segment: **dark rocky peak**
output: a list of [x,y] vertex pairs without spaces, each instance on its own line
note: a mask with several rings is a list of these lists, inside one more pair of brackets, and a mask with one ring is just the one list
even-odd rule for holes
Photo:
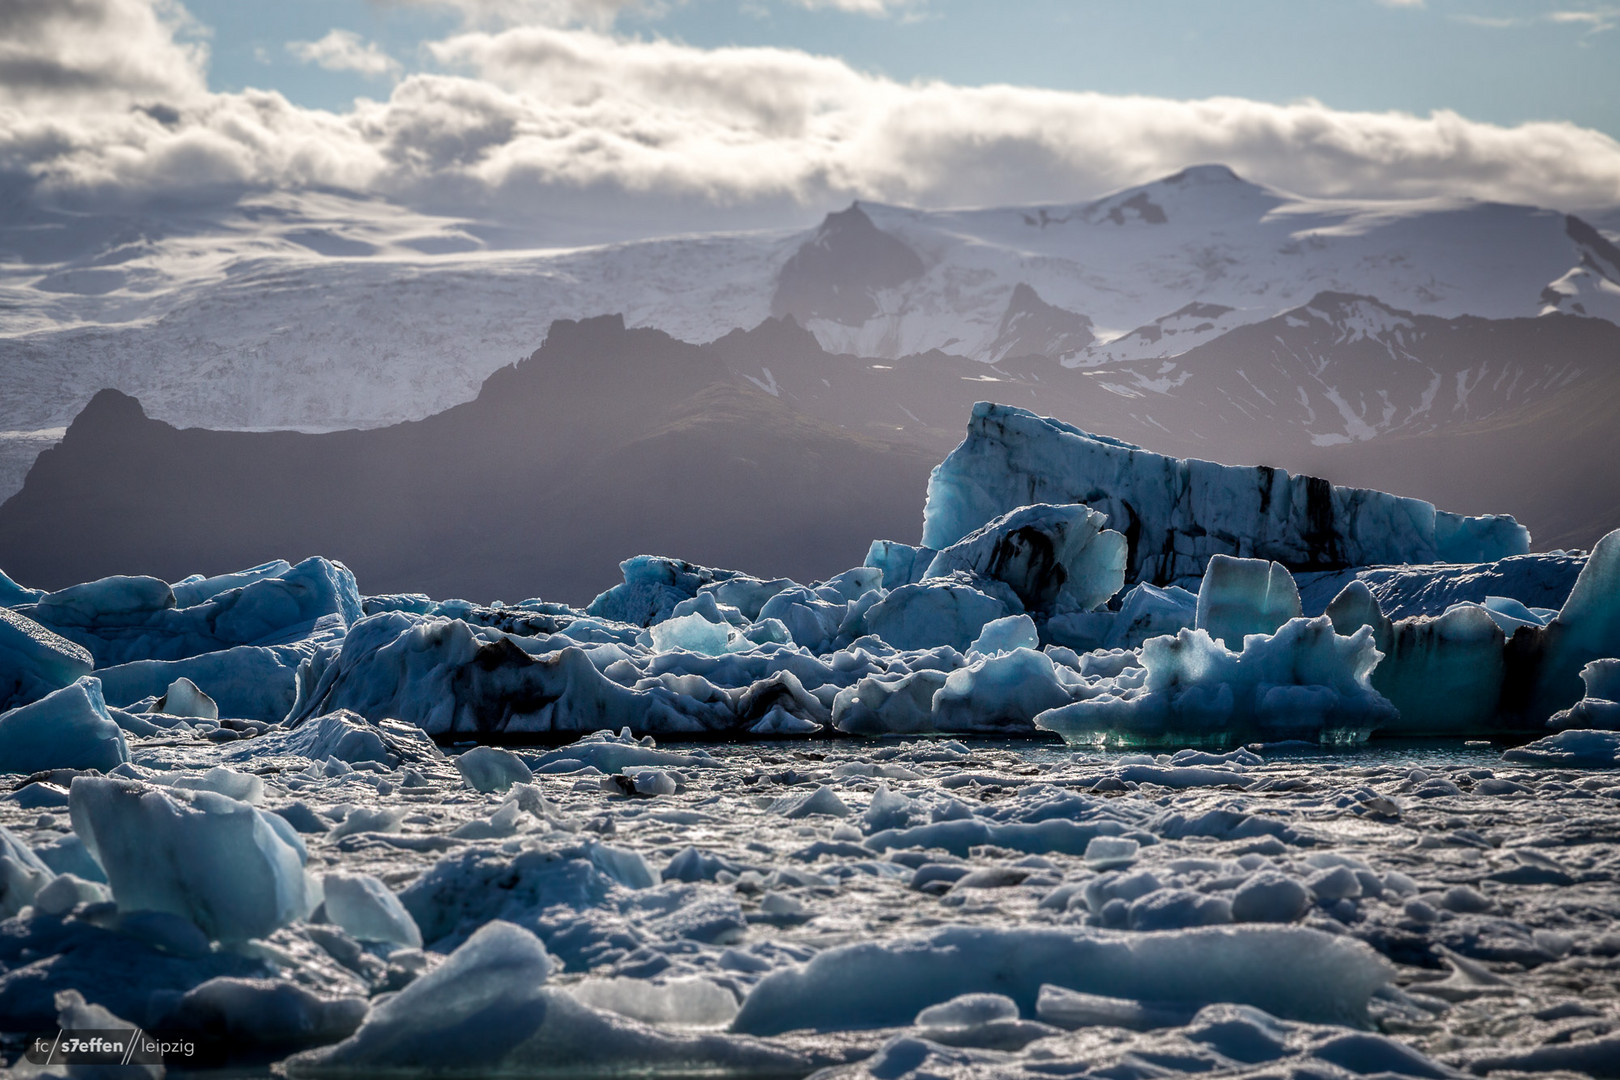
[[878,313],[874,293],[901,285],[921,275],[925,268],[921,257],[900,239],[877,228],[857,202],[845,211],[830,213],[813,235],[787,260],[779,274],[771,309],[772,316],[792,315],[801,322],[821,317],[856,327]]
[[814,335],[800,324],[791,314],[768,318],[751,330],[736,328],[707,346],[728,365],[756,365],[759,361],[783,363],[812,363],[825,357],[826,353]]
[[1020,282],[1014,287],[991,348],[992,361],[1027,356],[1039,356],[1060,360],[1078,353],[1094,341],[1091,319],[1087,316],[1047,303],[1028,283]]
[[1582,261],[1590,270],[1620,285],[1620,249],[1589,223],[1573,215],[1567,215],[1566,220],[1566,233],[1582,250]]
[[148,419],[140,402],[135,398],[116,389],[106,388],[97,392],[71,422],[67,433],[70,438],[75,435],[82,436],[91,432],[110,432],[125,431],[145,426]]

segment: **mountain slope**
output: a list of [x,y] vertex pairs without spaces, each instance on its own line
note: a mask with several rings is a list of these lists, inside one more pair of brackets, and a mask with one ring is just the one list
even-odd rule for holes
[[0,507],[0,565],[16,578],[50,588],[110,573],[148,573],[167,578],[255,564],[268,558],[322,553],[348,562],[368,590],[420,589],[481,600],[539,595],[582,603],[617,579],[617,561],[643,551],[664,552],[765,572],[815,578],[861,563],[872,536],[915,534],[933,454],[849,434],[736,381],[714,353],[651,330],[626,330],[617,316],[557,325],[531,359],[493,375],[476,400],[419,421],[376,430],[309,434],[184,430],[144,417],[137,402],[113,390],[99,394],[69,428],[62,444],[42,455],[20,493]]

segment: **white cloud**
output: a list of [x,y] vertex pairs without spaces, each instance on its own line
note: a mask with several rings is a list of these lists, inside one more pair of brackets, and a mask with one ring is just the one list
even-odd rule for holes
[[927,0],[792,0],[796,5],[813,10],[827,9],[878,17],[901,13],[921,6]]
[[[858,71],[836,59],[771,48],[702,49],[661,40],[632,41],[603,32],[530,27],[464,32],[431,47],[434,59],[458,74],[418,73],[401,78],[384,101],[361,100],[344,114],[301,108],[270,91],[209,95],[200,88],[200,54],[161,35],[132,62],[107,45],[80,41],[74,47],[103,59],[87,81],[125,88],[121,99],[83,98],[76,86],[38,80],[0,85],[0,171],[35,176],[44,195],[58,199],[231,198],[242,190],[331,185],[440,211],[498,216],[504,220],[551,215],[633,231],[799,220],[853,197],[931,206],[1075,201],[1203,162],[1225,162],[1252,179],[1308,194],[1378,196],[1457,194],[1570,208],[1620,204],[1620,143],[1565,122],[1496,127],[1443,111],[1427,116],[1342,112],[1312,101],[1279,106],[1230,97],[1193,101],[932,82],[904,83]],[[152,58],[187,59],[162,81]],[[94,0],[128,14],[135,0]],[[131,108],[162,98],[169,110]]]
[[340,29],[334,29],[318,40],[289,42],[286,49],[302,60],[332,71],[351,71],[373,78],[391,75],[400,70],[399,62],[382,50],[376,43],[365,41],[356,32]]
[[167,0],[0,0],[0,102],[20,105],[34,100],[111,105],[138,99],[176,103],[203,95],[207,49],[201,42],[182,40],[199,32],[182,7]]
[[605,29],[611,26],[622,12],[633,11],[656,14],[678,0],[371,0],[375,4],[386,7],[397,6],[433,7],[457,11],[470,25],[483,27],[522,26],[582,27]]

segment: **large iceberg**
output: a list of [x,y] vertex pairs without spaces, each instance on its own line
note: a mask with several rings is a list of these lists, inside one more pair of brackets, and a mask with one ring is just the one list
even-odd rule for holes
[[1295,571],[1397,563],[1482,562],[1528,552],[1530,535],[1509,516],[1467,518],[1437,510],[1429,503],[1370,490],[1342,487],[1268,467],[1233,467],[1192,459],[1171,458],[1011,406],[982,402],[975,404],[965,440],[931,473],[921,542],[926,548],[945,549],[1004,513],[1035,503],[1082,503],[1105,514],[1129,541],[1127,580],[1169,584],[1182,577],[1200,575],[1214,554],[1274,560]]

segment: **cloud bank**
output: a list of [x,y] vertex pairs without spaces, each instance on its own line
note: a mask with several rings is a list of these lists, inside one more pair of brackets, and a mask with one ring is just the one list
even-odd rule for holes
[[[66,202],[230,198],[244,191],[320,186],[349,189],[433,210],[511,218],[562,216],[678,229],[801,218],[853,197],[938,207],[1073,201],[1203,162],[1225,162],[1247,177],[1305,194],[1368,197],[1454,195],[1573,208],[1620,205],[1620,143],[1599,132],[1556,121],[1502,128],[1443,111],[1427,116],[1339,111],[1313,100],[1281,105],[1228,97],[1193,101],[931,82],[903,83],[860,71],[837,59],[774,48],[702,49],[662,40],[635,40],[590,27],[471,28],[428,47],[437,70],[406,74],[382,100],[361,100],[343,114],[299,107],[273,91],[208,92],[205,48],[188,40],[183,10],[147,0],[0,0],[0,170],[32,180],[37,197]],[[310,57],[354,58],[388,74],[387,57],[366,61],[362,42],[328,40],[333,47]]]

